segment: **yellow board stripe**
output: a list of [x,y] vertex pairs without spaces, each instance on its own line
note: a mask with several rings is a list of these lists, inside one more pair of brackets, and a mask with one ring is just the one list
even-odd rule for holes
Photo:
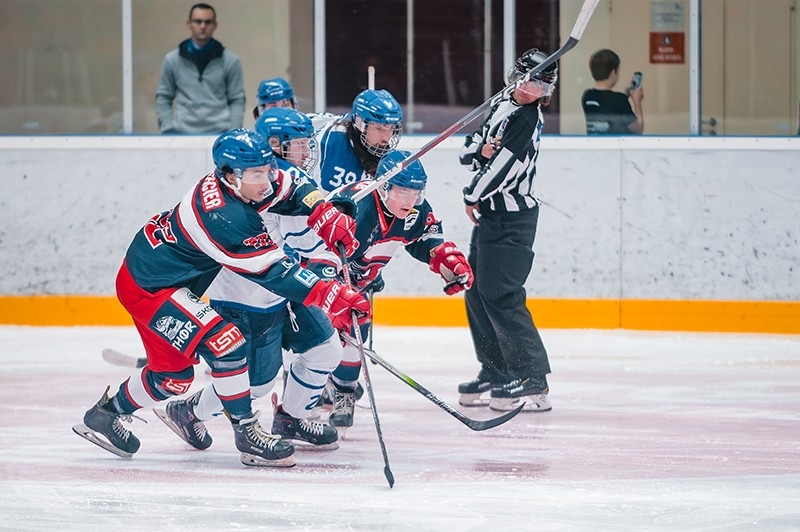
[[[753,332],[787,334],[800,334],[800,302],[754,301],[628,300],[528,299],[528,306],[539,328],[576,328],[714,332]],[[114,296],[81,296],[33,295],[29,296],[0,296],[0,324],[46,326],[130,326],[133,322]],[[375,299],[375,321],[377,325],[400,326],[467,326],[463,297],[392,297],[377,295]]]

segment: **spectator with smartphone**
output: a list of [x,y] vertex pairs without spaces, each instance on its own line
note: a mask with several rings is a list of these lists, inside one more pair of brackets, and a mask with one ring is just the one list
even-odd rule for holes
[[643,93],[641,72],[636,72],[630,84],[626,87],[625,92],[617,92],[613,90],[619,79],[620,67],[620,57],[610,49],[601,49],[592,54],[589,63],[590,72],[595,82],[594,88],[588,89],[582,95],[582,105],[586,121],[587,135],[611,135],[642,134],[644,129],[644,121],[642,107]]

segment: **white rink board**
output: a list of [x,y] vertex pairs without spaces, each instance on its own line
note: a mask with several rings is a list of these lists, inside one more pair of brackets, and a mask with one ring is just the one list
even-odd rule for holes
[[[627,137],[623,138],[550,137],[543,139],[535,191],[545,203],[541,210],[534,267],[527,285],[529,297],[748,300],[800,300],[798,226],[800,138]],[[134,233],[151,215],[174,206],[190,186],[210,169],[211,136],[77,137],[1,137],[0,159],[6,174],[6,192],[0,199],[4,223],[0,229],[0,294],[112,294],[115,272]],[[444,224],[447,237],[466,249],[471,227],[463,212],[460,191],[470,176],[456,162],[462,136],[458,134],[421,158],[429,174],[428,197]],[[402,253],[386,268],[387,295],[441,295],[440,279]],[[401,143],[401,148],[415,150],[431,139],[427,136],[408,136]]]

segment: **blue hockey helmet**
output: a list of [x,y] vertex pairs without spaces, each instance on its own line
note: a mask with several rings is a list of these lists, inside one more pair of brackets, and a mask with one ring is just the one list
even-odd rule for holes
[[403,118],[403,112],[397,100],[385,89],[378,90],[368,89],[361,92],[355,99],[353,103],[352,114],[364,120],[364,122],[372,122],[393,125],[395,124],[400,125]]
[[254,131],[244,128],[237,128],[221,134],[215,141],[212,148],[212,158],[217,169],[222,172],[226,168],[233,170],[243,170],[249,168],[275,164],[275,157],[264,136]]
[[273,107],[264,110],[255,123],[255,130],[266,138],[268,142],[273,142],[269,139],[276,138],[280,145],[280,156],[295,165],[306,171],[310,171],[316,163],[317,157],[313,123],[307,115],[294,109],[279,107]]
[[289,83],[284,79],[280,77],[262,80],[259,85],[257,92],[257,102],[259,106],[265,106],[270,104],[277,105],[285,99],[290,103],[292,108],[297,108],[297,103],[293,89]]
[[[354,128],[359,131],[361,143],[368,152],[377,157],[382,157],[390,150],[396,148],[400,138],[402,127],[403,112],[399,104],[389,92],[383,89],[379,90],[368,89],[361,92],[353,102],[352,119]],[[374,123],[376,132],[369,134],[368,132]]]
[[273,136],[278,136],[281,142],[297,138],[307,138],[313,136],[314,132],[314,128],[311,119],[305,114],[293,109],[277,107],[265,109],[256,121],[254,126],[256,131],[268,139]]
[[[416,160],[388,179],[384,185],[381,195],[384,199],[390,194],[393,187],[401,187],[418,191],[415,205],[421,205],[424,199],[424,192],[427,182],[427,175],[424,168],[419,160]],[[391,150],[385,154],[378,164],[377,173],[377,178],[387,173],[401,163],[411,155],[410,151],[398,150]]]

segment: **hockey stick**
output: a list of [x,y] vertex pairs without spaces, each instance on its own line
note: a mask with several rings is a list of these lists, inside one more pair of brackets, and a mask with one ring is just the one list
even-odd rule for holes
[[102,352],[102,358],[107,362],[113,365],[126,367],[141,368],[147,364],[147,357],[138,357],[109,348],[105,348]]
[[[523,409],[524,404],[509,412],[498,417],[486,420],[477,420],[469,418],[459,411],[443,401],[409,376],[403,373],[397,369],[370,349],[364,352],[373,362],[378,364],[422,395],[451,415],[471,429],[475,431],[480,431],[489,429],[500,425],[516,416]],[[357,340],[346,334],[339,334],[343,339],[352,345],[357,346]]]
[[352,199],[357,202],[369,194],[379,186],[420,158],[435,147],[471,122],[502,99],[506,99],[522,84],[529,81],[531,77],[541,72],[560,58],[577,45],[597,5],[600,0],[585,0],[573,28],[569,38],[560,48],[550,55],[541,63],[527,73],[523,77],[507,86],[424,145],[416,152],[394,166],[385,173],[373,180],[364,181],[365,186],[353,195]]
[[[351,318],[355,335],[355,341],[364,375],[365,385],[369,398],[371,410],[385,465],[384,470],[384,474],[391,490],[394,483],[394,477],[390,467],[379,418],[365,354],[364,344],[357,318],[357,313],[354,309],[351,314]],[[340,242],[338,247],[342,263],[342,267],[345,283],[352,286],[348,267],[346,251],[344,245]]]

